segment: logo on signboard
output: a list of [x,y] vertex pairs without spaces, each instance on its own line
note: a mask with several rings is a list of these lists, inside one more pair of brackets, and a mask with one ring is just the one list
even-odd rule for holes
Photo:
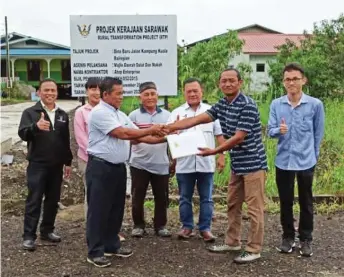
[[91,24],[87,26],[88,25],[83,24],[82,26],[78,25],[77,24],[79,32],[82,36],[86,38],[89,34],[91,29]]

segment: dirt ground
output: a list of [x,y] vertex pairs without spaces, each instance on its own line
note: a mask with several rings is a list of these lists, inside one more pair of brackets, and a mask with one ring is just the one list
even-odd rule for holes
[[[189,241],[180,241],[174,236],[168,239],[157,238],[153,233],[152,229],[148,228],[149,234],[142,239],[130,239],[131,226],[130,211],[130,200],[127,201],[126,215],[123,226],[123,232],[127,240],[123,245],[131,247],[134,251],[134,255],[127,259],[114,259],[111,267],[103,269],[98,269],[90,265],[86,261],[87,250],[85,236],[85,225],[82,206],[83,194],[83,186],[77,170],[76,158],[73,162],[73,171],[71,179],[63,182],[62,201],[68,208],[59,211],[56,225],[58,234],[62,235],[63,241],[57,245],[49,244],[37,241],[38,247],[36,251],[32,253],[21,250],[23,223],[22,215],[26,193],[25,176],[27,162],[25,160],[25,146],[19,143],[15,146],[10,154],[14,154],[14,162],[11,166],[3,165],[1,172],[1,210],[1,276],[8,277],[34,277],[42,276],[71,277],[78,276],[82,277],[119,276],[123,277],[148,276],[182,277],[191,276],[235,276],[239,277],[248,276],[323,276],[344,277],[344,212],[337,213],[329,217],[319,215],[315,216],[314,249],[314,256],[310,258],[301,258],[295,253],[288,255],[278,254],[274,247],[280,242],[281,230],[278,215],[266,215],[265,242],[262,259],[248,265],[235,265],[231,259],[238,253],[222,254],[211,254],[205,249],[205,245],[199,238],[194,238]],[[216,208],[216,217],[213,223],[213,232],[218,237],[217,242],[222,242],[227,224],[223,209]],[[169,210],[169,227],[175,234],[179,227],[177,206],[172,206]],[[244,220],[243,231],[245,240],[249,222]],[[146,219],[151,223],[152,211],[147,209]],[[76,145],[72,138],[72,147],[75,157]],[[71,122],[74,120],[71,113]],[[71,134],[73,139],[73,130]]]
[[[86,262],[87,249],[86,247],[82,205],[72,207],[59,212],[57,223],[57,232],[62,235],[63,241],[56,246],[38,241],[38,248],[34,253],[21,251],[22,217],[6,215],[2,217],[2,231],[1,235],[2,243],[2,276],[6,277],[63,276],[97,277],[102,276],[119,276],[123,277],[144,276],[186,277],[191,276],[235,276],[239,277],[248,276],[344,276],[344,245],[343,241],[344,231],[343,221],[344,213],[339,213],[329,218],[321,216],[316,216],[316,228],[314,234],[314,256],[310,258],[300,258],[297,253],[287,255],[279,254],[275,249],[276,244],[279,243],[280,230],[278,216],[267,215],[266,220],[266,227],[265,244],[261,260],[247,265],[237,265],[231,262],[236,253],[226,254],[211,254],[205,248],[205,244],[199,239],[195,237],[189,241],[181,241],[174,237],[166,239],[157,238],[153,233],[152,229],[148,227],[148,235],[142,239],[134,239],[130,237],[131,226],[130,221],[130,204],[128,200],[125,220],[122,231],[127,239],[122,245],[131,247],[134,251],[134,255],[126,259],[113,258],[112,267],[101,269],[95,268]],[[216,219],[213,225],[214,234],[218,237],[217,241],[222,243],[226,226],[226,218],[221,213],[216,215]],[[170,221],[169,226],[175,233],[178,229],[178,212],[176,207],[172,207],[169,212]],[[250,222],[245,221],[243,227],[245,235]],[[147,219],[151,218],[151,212],[148,211]]]

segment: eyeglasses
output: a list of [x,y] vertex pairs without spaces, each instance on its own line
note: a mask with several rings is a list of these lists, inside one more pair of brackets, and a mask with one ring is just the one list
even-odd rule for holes
[[291,79],[287,78],[288,79],[284,79],[283,82],[288,83],[292,83],[290,82],[296,83],[303,79],[304,78],[295,78]]

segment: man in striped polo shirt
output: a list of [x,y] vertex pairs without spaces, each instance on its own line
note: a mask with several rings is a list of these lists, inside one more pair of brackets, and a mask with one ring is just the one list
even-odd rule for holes
[[248,213],[250,217],[250,228],[246,248],[234,261],[238,263],[245,263],[253,261],[260,258],[263,243],[264,227],[264,189],[267,166],[267,161],[264,147],[262,141],[262,135],[259,112],[256,104],[253,99],[243,94],[240,90],[242,84],[242,80],[239,71],[233,68],[222,71],[219,80],[219,87],[226,97],[222,99],[210,109],[196,117],[184,119],[178,122],[165,126],[165,132],[170,133],[175,131],[192,127],[196,125],[208,123],[219,118],[224,137],[228,140],[214,149],[202,149],[199,155],[204,156],[215,155],[224,151],[229,150],[231,161],[231,178],[228,188],[228,227],[224,245],[215,245],[207,249],[213,252],[221,252],[241,250],[241,233],[242,205],[245,200],[248,206]]
[[[140,143],[132,146],[130,161],[130,169],[132,181],[132,215],[134,226],[132,233],[132,237],[142,237],[145,232],[144,207],[144,201],[149,183],[151,184],[154,197],[155,206],[154,213],[154,228],[157,235],[161,237],[168,237],[172,235],[165,227],[167,221],[168,191],[169,179],[169,159],[167,149],[167,143],[154,144]],[[145,82],[140,85],[139,92],[141,104],[140,108],[130,113],[129,117],[135,125],[141,129],[148,128],[155,124],[166,124],[171,113],[157,106],[158,94],[156,85],[152,82]]]

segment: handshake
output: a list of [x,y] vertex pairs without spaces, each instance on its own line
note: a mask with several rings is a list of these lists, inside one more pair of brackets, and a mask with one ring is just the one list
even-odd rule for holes
[[150,135],[158,137],[164,137],[168,135],[176,133],[175,130],[175,128],[173,128],[173,124],[165,125],[160,124],[156,124],[149,128],[150,131]]

